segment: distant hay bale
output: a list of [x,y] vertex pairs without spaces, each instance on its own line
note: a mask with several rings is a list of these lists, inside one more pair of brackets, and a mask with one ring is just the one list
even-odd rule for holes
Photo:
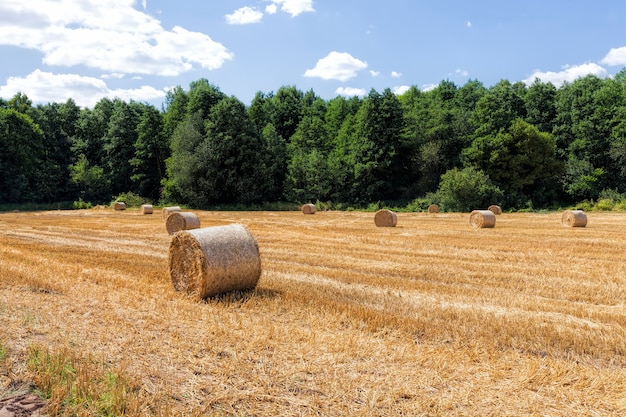
[[314,204],[310,204],[304,204],[301,208],[302,213],[305,214],[315,214],[316,212],[316,207]]
[[122,211],[126,209],[126,204],[123,202],[118,202],[120,201],[116,202],[115,201],[113,208],[117,211]]
[[166,228],[167,232],[171,235],[181,231],[195,229],[200,228],[200,221],[196,214],[189,212],[173,212],[166,218]]
[[495,226],[496,220],[495,214],[489,210],[475,210],[470,213],[470,217],[469,222],[472,227],[477,228],[492,228]]
[[397,214],[392,211],[385,209],[381,209],[376,212],[374,218],[375,225],[378,227],[395,227],[397,224]]
[[488,210],[492,212],[496,215],[500,215],[502,214],[502,210],[500,206],[493,204],[495,205],[490,205],[488,208]]
[[173,236],[169,250],[169,268],[171,281],[176,291],[184,291],[191,295],[201,299],[237,290],[247,290],[255,288],[261,275],[261,262],[258,244],[246,227],[240,224],[209,227],[180,232]]
[[174,212],[180,212],[181,210],[182,209],[178,206],[171,206],[169,207],[164,207],[162,210],[162,217],[164,221],[166,220],[169,215],[170,214]]
[[149,204],[143,204],[141,207],[141,214],[153,214],[153,206]]
[[428,208],[428,213],[439,213],[439,206],[436,204],[431,204]]
[[587,223],[587,216],[583,210],[568,210],[562,213],[561,221],[562,225],[568,227],[585,227]]

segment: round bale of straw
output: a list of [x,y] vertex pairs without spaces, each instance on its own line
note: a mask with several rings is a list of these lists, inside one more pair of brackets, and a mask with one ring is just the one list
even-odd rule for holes
[[169,267],[172,284],[177,291],[184,291],[193,296],[202,299],[237,290],[247,290],[255,288],[261,274],[261,260],[258,246],[256,241],[246,227],[240,224],[209,227],[178,232],[172,239],[169,250]]
[[502,214],[502,210],[500,206],[493,204],[495,205],[490,205],[488,208],[488,210],[492,212],[496,215],[500,215]]
[[439,213],[439,206],[436,204],[431,204],[428,208],[428,213]]
[[196,214],[189,212],[173,212],[166,218],[166,228],[167,232],[171,235],[181,231],[195,229],[200,228],[200,221]]
[[568,227],[585,227],[587,223],[587,216],[583,210],[568,210],[563,212],[561,220],[562,225]]
[[475,210],[470,213],[469,223],[472,227],[477,228],[492,228],[495,226],[496,220],[495,214],[489,210]]
[[141,207],[141,214],[153,214],[153,206],[149,204],[143,204]]
[[395,227],[397,224],[397,216],[394,212],[387,209],[381,209],[376,212],[374,218],[375,225],[378,227]]
[[316,207],[314,204],[308,203],[310,204],[304,204],[301,208],[302,213],[305,214],[315,214],[316,212]]
[[178,206],[171,206],[169,207],[164,207],[162,210],[162,217],[164,221],[166,220],[169,215],[170,214],[174,212],[180,212],[181,210],[182,209]]
[[113,208],[117,211],[121,211],[126,209],[126,204],[123,202],[121,202],[117,201],[116,203],[115,201]]

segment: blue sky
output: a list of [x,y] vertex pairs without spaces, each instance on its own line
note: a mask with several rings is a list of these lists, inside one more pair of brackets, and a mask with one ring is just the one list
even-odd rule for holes
[[412,85],[426,91],[445,79],[461,85],[471,79],[490,87],[502,79],[531,83],[536,78],[557,85],[590,74],[609,78],[626,66],[626,2],[611,0],[529,0],[522,2],[498,0],[199,0],[0,0],[0,98],[9,99],[19,91],[25,93],[34,103],[63,102],[72,97],[80,106],[91,107],[104,96],[151,103],[161,108],[167,91],[176,85],[187,89],[190,82],[203,78],[249,105],[256,92],[275,92],[282,86],[294,86],[304,91],[311,89],[325,100],[340,95],[365,95],[372,89],[382,92],[387,87],[400,94]]

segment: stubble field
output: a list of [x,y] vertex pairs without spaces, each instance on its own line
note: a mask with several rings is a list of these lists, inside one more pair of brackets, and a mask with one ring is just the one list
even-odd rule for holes
[[[197,301],[173,289],[167,269],[170,239],[158,209],[153,215],[141,215],[136,209],[119,212],[108,209],[0,214],[0,354],[0,399],[30,381],[51,386],[50,410],[71,409],[77,415],[96,415],[99,409],[122,410],[127,415],[238,416],[626,416],[626,213],[588,213],[587,228],[567,228],[560,225],[560,214],[502,214],[493,229],[470,228],[467,213],[398,213],[397,228],[375,228],[372,213],[329,211],[306,216],[298,212],[196,212],[203,227],[240,223],[246,225],[259,243],[263,271],[256,290]],[[54,369],[66,379],[54,383]]]

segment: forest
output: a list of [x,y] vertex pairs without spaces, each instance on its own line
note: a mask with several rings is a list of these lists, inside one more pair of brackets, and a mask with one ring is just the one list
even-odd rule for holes
[[74,208],[108,203],[121,195],[132,195],[155,204],[176,203],[199,209],[218,207],[257,207],[277,203],[321,202],[336,209],[387,205],[419,211],[436,202],[443,211],[466,211],[496,203],[510,210],[546,209],[601,200],[626,201],[626,68],[613,77],[601,78],[591,75],[557,86],[537,80],[530,85],[502,80],[488,88],[476,79],[459,86],[447,79],[428,92],[412,87],[402,95],[372,90],[364,97],[322,99],[312,91],[301,91],[295,86],[282,86],[275,92],[257,92],[249,106],[202,78],[191,83],[187,89],[178,86],[169,91],[161,109],[146,103],[103,98],[92,108],[81,108],[73,101],[35,105],[23,92],[0,101],[0,206],[43,204]]

